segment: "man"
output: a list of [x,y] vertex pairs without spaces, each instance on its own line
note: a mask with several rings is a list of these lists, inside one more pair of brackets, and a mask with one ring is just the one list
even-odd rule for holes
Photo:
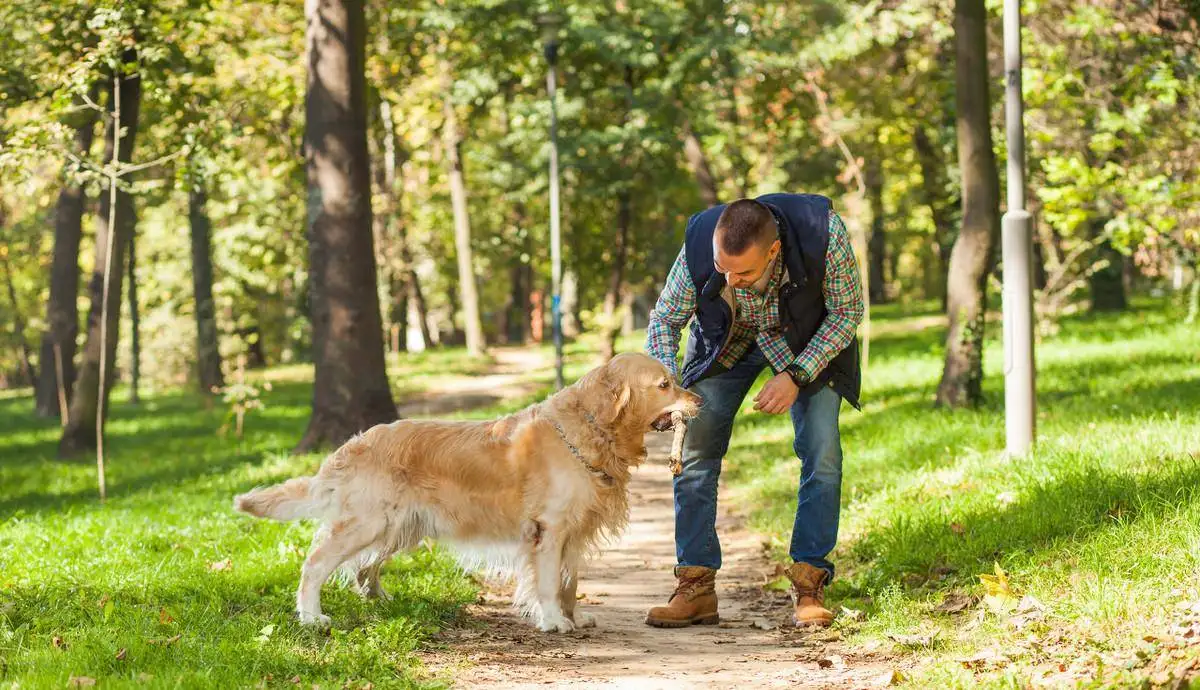
[[[774,374],[754,399],[754,410],[772,414],[791,413],[794,435],[793,448],[802,465],[788,571],[795,593],[794,623],[798,626],[828,626],[834,616],[824,605],[824,589],[835,569],[827,559],[837,540],[842,462],[838,417],[843,398],[858,409],[861,378],[856,331],[865,310],[856,259],[844,224],[827,198],[815,195],[771,194],[708,209],[689,218],[684,244],[649,319],[646,351],[679,375],[683,386],[703,396],[700,415],[690,423],[684,446],[682,474],[674,480],[677,588],[666,606],[652,608],[645,623],[659,628],[718,623],[715,575],[722,562],[715,526],[718,478],[736,414],[759,373],[768,365]],[[690,318],[691,326],[682,372],[677,371],[676,358],[682,330]]]

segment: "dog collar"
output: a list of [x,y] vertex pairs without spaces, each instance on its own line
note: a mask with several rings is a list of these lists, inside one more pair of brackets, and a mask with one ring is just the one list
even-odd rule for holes
[[598,478],[607,486],[613,485],[613,477],[606,472],[590,464],[583,455],[579,448],[568,440],[565,431],[556,419],[551,418],[550,421],[560,438],[570,451],[592,475]]

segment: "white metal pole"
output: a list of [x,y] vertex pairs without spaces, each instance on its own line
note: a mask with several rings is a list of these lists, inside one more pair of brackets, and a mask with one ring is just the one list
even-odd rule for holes
[[549,173],[550,209],[550,232],[552,271],[552,324],[555,353],[555,380],[556,390],[560,390],[564,387],[563,366],[563,341],[561,312],[562,259],[559,196],[559,180],[557,134],[556,85],[557,41],[550,41],[545,48],[548,65],[547,85],[550,102],[550,169]]
[[1003,17],[1006,88],[1005,112],[1008,154],[1007,163],[1007,209],[1002,222],[1004,366],[1005,382],[1006,451],[1011,456],[1023,456],[1031,450],[1035,436],[1035,383],[1031,266],[1032,218],[1025,208],[1025,164],[1023,114],[1020,0],[1005,0]]

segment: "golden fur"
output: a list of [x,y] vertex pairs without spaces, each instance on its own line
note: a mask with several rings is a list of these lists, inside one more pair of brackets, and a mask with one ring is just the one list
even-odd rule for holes
[[[516,605],[543,630],[564,632],[591,622],[574,617],[578,568],[583,558],[605,538],[617,535],[627,525],[629,469],[645,460],[644,434],[654,428],[665,431],[673,411],[693,417],[701,399],[678,386],[662,364],[642,354],[621,354],[542,403],[497,420],[480,422],[402,420],[374,427],[348,441],[325,460],[317,474],[236,496],[233,507],[249,514],[283,520],[314,518],[323,521],[302,570],[296,608],[303,623],[328,624],[318,600],[321,586],[339,567],[364,596],[387,596],[379,585],[378,570],[393,553],[414,547],[424,538],[435,538],[456,552],[464,566],[511,572],[518,578]],[[577,449],[583,461],[572,452],[567,441]],[[561,426],[567,443],[554,426]]]

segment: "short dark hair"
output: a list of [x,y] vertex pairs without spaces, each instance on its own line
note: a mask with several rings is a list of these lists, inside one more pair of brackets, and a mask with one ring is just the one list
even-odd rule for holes
[[763,204],[753,199],[745,198],[729,203],[721,214],[717,222],[716,231],[721,249],[732,255],[742,255],[752,246],[766,246],[778,238],[778,231],[772,212]]

